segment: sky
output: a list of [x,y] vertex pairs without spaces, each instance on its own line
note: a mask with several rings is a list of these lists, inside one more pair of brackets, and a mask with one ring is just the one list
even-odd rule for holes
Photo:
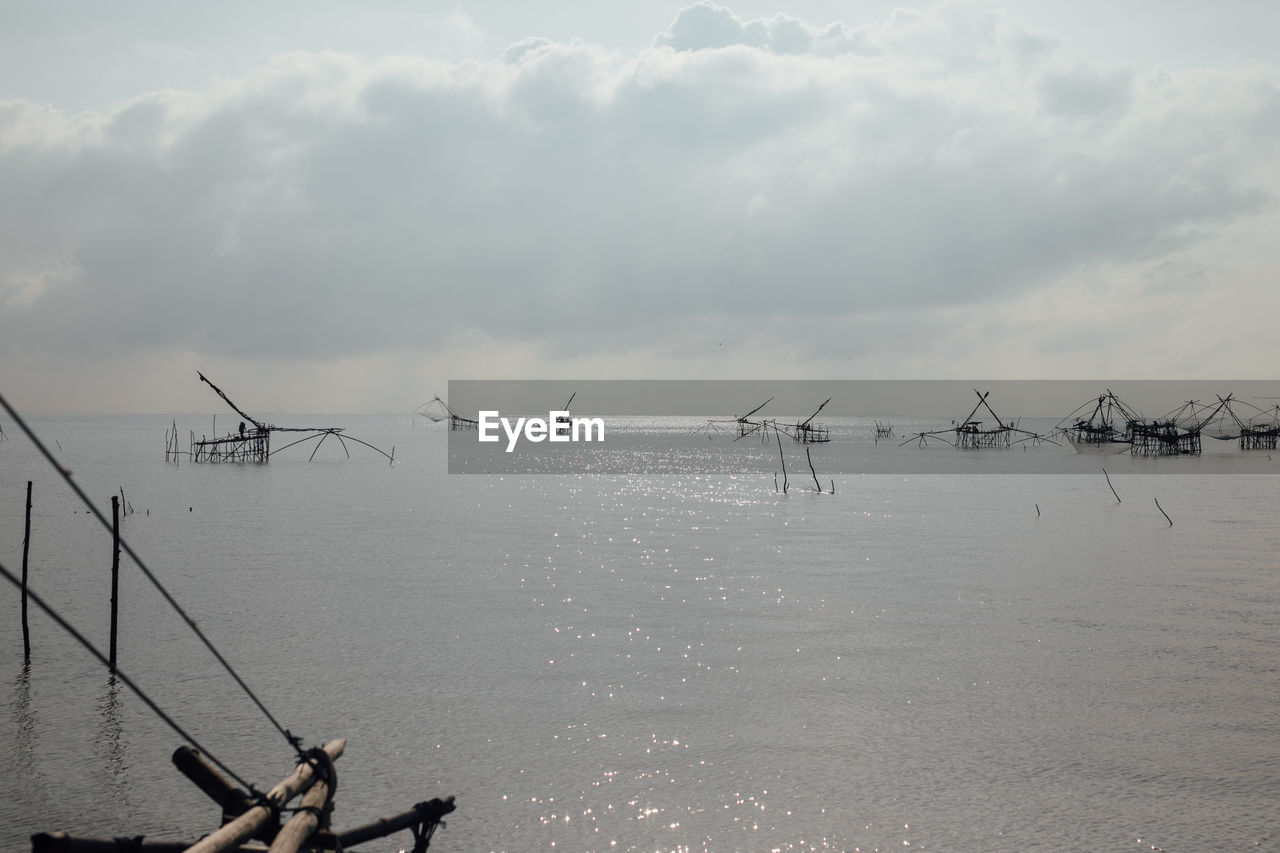
[[877,0],[729,0],[728,4],[621,0],[328,1],[206,4],[0,1],[0,395],[27,412],[209,412],[221,405],[195,375],[200,369],[250,412],[409,412],[457,379],[1274,379],[1280,304],[1280,72],[1272,38],[1280,29],[1280,3],[1173,0],[964,0],[903,6]]

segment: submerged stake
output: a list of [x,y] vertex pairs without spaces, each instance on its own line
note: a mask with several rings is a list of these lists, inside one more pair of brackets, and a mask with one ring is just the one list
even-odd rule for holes
[[1110,481],[1109,476],[1103,467],[1102,472],[1103,472],[1108,484],[1117,500],[1118,503],[1123,503]]

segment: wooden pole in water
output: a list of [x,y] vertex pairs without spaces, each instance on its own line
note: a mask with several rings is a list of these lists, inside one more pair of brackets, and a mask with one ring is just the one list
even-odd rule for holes
[[1111,490],[1116,498],[1118,503],[1123,503],[1119,496],[1111,482],[1109,476],[1103,467],[1102,471]]
[[30,644],[28,618],[28,599],[27,595],[28,577],[28,564],[31,518],[32,500],[32,481],[28,480],[27,489],[22,563],[21,586],[21,617],[24,651],[24,663],[30,663]]
[[[292,774],[268,791],[265,797],[270,806],[262,804],[256,805],[237,818],[188,848],[187,853],[223,853],[234,848],[260,831],[272,819],[272,814],[312,783],[315,776],[314,766],[308,761],[303,761],[296,766]],[[345,751],[346,739],[339,739],[326,744],[322,749],[335,761]]]
[[783,472],[783,493],[786,494],[788,490],[788,480],[785,465],[785,458],[782,449],[779,432],[775,422],[774,426],[775,436],[777,440],[778,446]]
[[109,658],[109,672],[114,675],[117,668],[117,637],[118,615],[118,584],[120,549],[119,520],[119,512],[120,508],[118,496],[113,495],[111,499],[113,520],[113,549],[111,595],[111,608]]

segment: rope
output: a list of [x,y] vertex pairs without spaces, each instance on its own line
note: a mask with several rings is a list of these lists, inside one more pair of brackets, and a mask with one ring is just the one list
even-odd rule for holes
[[[179,615],[241,688],[297,753],[302,755],[299,739],[282,727],[261,701],[201,630],[194,619],[190,617],[127,542],[122,537],[119,544],[141,571]],[[72,478],[71,472],[62,466],[1,393],[0,403],[45,458],[107,531],[113,531],[112,525]],[[89,644],[90,649],[106,664],[105,659]],[[70,631],[70,626],[58,619]],[[52,615],[52,611],[45,609]]]
[[445,826],[445,822],[439,818],[435,818],[417,824],[410,828],[414,839],[414,845],[412,853],[424,853],[428,849],[430,840],[436,829]]
[[322,747],[313,747],[300,756],[300,757],[312,766],[317,780],[327,783],[327,794],[324,809],[328,809],[332,803],[338,782],[338,778],[335,763],[332,757]]

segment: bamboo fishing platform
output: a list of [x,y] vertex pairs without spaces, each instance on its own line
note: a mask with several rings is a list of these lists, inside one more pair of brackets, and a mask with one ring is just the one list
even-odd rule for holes
[[251,430],[242,429],[238,434],[230,434],[220,437],[195,439],[192,433],[190,457],[193,462],[243,462],[266,463],[270,456],[270,428],[256,426]]
[[1158,418],[1147,420],[1132,421],[1128,426],[1132,454],[1139,456],[1161,456],[1200,455],[1202,451],[1202,435],[1207,425],[1214,421],[1229,405],[1232,395],[1228,394],[1226,398],[1219,397],[1217,406],[1211,409],[1195,400],[1188,401],[1178,408]]
[[802,444],[823,443],[830,441],[829,427],[813,421],[826,405],[831,402],[831,398],[827,398],[807,419],[790,426],[786,431],[790,433],[795,441]]
[[[1235,428],[1215,438],[1232,439],[1239,438],[1241,448],[1246,449],[1255,441],[1259,447],[1265,447],[1270,426],[1244,421],[1232,409],[1233,396],[1218,397],[1218,406],[1211,407],[1192,400],[1163,416],[1147,419],[1108,389],[1094,400],[1083,405],[1061,422],[1057,428],[1077,450],[1106,449],[1111,447],[1126,448],[1133,456],[1154,457],[1201,455],[1203,448],[1202,437],[1207,427],[1215,421],[1224,421],[1228,415],[1234,420]],[[1080,414],[1088,407],[1093,407],[1087,417]],[[1280,434],[1280,422],[1276,422],[1274,434]]]
[[[1082,405],[1060,422],[1057,428],[1075,448],[1100,449],[1113,446],[1120,447],[1131,444],[1133,426],[1141,422],[1141,418],[1135,411],[1108,388],[1096,400]],[[1087,417],[1080,414],[1090,405],[1092,409]]]
[[[216,803],[223,813],[221,826],[198,840],[159,841],[137,836],[106,839],[73,836],[64,832],[44,832],[32,836],[33,853],[209,853],[339,853],[407,829],[413,835],[413,853],[425,853],[434,832],[444,825],[444,817],[455,810],[454,796],[419,802],[407,810],[340,832],[331,831],[329,821],[338,780],[334,764],[345,750],[346,739],[339,739],[303,753],[292,773],[264,794],[253,795],[229,783],[195,748],[179,747],[171,757],[174,765]],[[287,805],[301,795],[298,806]]]
[[1243,450],[1276,450],[1280,433],[1280,426],[1272,427],[1257,428],[1246,426],[1242,430],[1239,436],[1239,447]]
[[[1241,450],[1276,450],[1280,436],[1280,404],[1274,404],[1270,410],[1264,410],[1251,404],[1236,400],[1229,394],[1227,398],[1219,398],[1227,415],[1235,425],[1238,437],[1238,445]],[[1233,403],[1253,409],[1253,413],[1241,413],[1236,411]],[[1229,434],[1215,437],[1230,438]]]
[[738,438],[741,438],[763,433],[768,421],[764,419],[752,421],[752,417],[772,401],[774,397],[771,397],[743,415],[738,415],[735,419],[737,426]]
[[1139,456],[1199,455],[1202,450],[1201,433],[1199,429],[1182,427],[1175,419],[1158,419],[1137,422],[1130,425],[1129,436],[1132,454]]
[[450,431],[465,431],[478,429],[478,419],[463,416],[456,411],[437,394],[432,399],[415,409],[415,414],[426,418],[434,423],[447,419]]
[[[786,434],[796,442],[802,444],[825,443],[831,441],[829,428],[823,424],[815,423],[815,418],[832,399],[827,397],[807,419],[794,423],[782,423],[776,418],[754,418],[758,413],[775,398],[771,397],[744,414],[735,416],[730,423],[734,424],[737,439],[755,436],[760,436],[763,441],[768,442],[769,432]],[[708,421],[708,426],[713,426],[724,421]]]
[[[978,401],[968,415],[959,422],[953,421],[951,428],[920,432],[900,443],[900,447],[917,440],[922,448],[931,439],[938,439],[959,449],[972,450],[1009,448],[1016,443],[1031,442],[1037,445],[1042,442],[1056,444],[1052,439],[1038,433],[1022,429],[1012,421],[1006,422],[997,414],[988,401],[990,392],[981,392],[974,388]],[[995,421],[995,427],[984,426],[984,422],[974,418],[983,407]]]
[[[316,440],[309,459],[313,459],[323,442],[331,437],[336,439],[350,459],[349,441],[368,447],[394,463],[394,446],[390,454],[368,443],[349,435],[344,435],[344,429],[337,427],[278,427],[253,418],[233,402],[224,391],[198,371],[198,378],[207,384],[242,418],[238,431],[212,437],[202,436],[198,439],[191,432],[189,451],[179,451],[176,422],[166,436],[166,461],[177,462],[185,454],[191,461],[201,463],[247,463],[266,464],[273,453],[310,440]],[[271,447],[271,436],[273,432],[302,434],[302,437],[273,451]]]

